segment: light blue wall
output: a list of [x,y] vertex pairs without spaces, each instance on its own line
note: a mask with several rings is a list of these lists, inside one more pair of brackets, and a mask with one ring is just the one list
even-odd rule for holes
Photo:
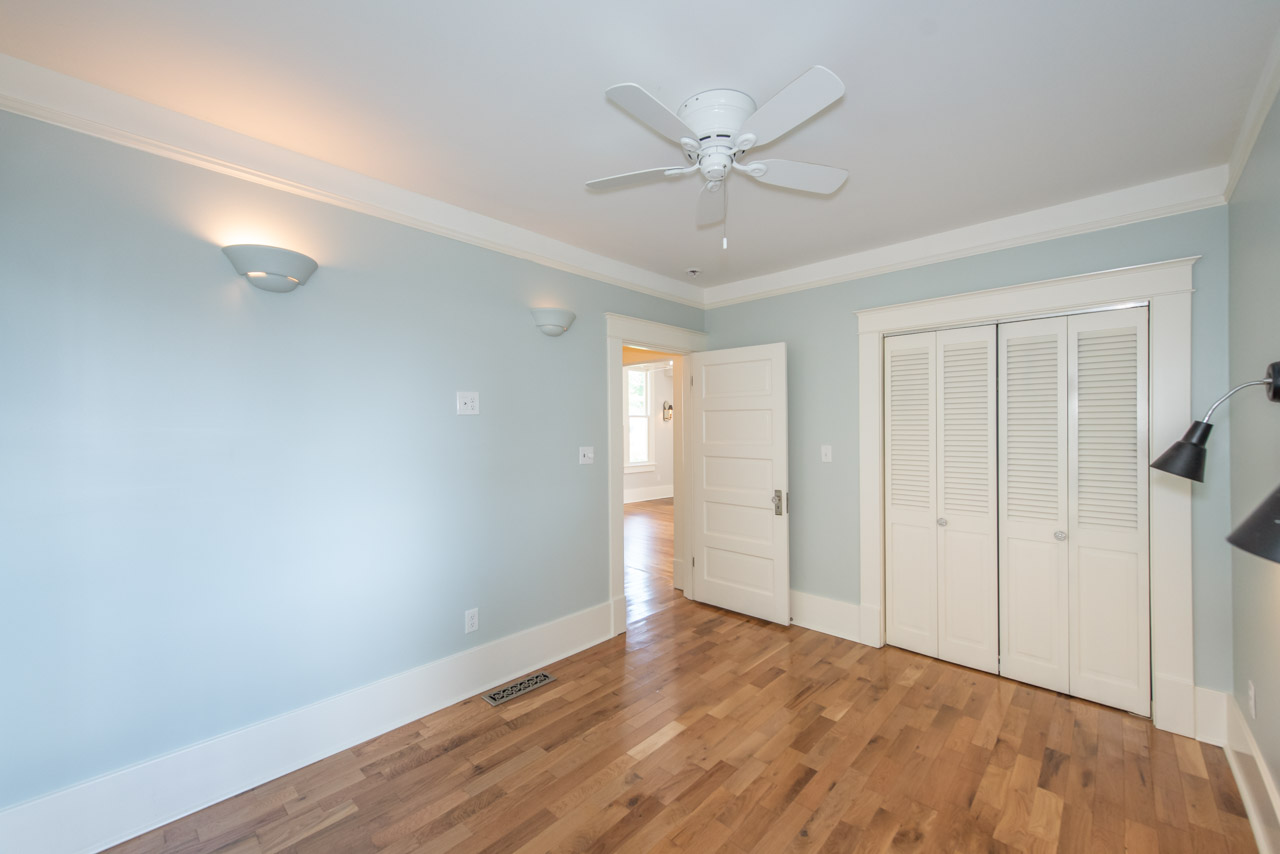
[[[227,731],[604,601],[607,593],[606,469],[576,464],[578,445],[605,447],[604,311],[703,329],[703,312],[211,173],[0,112],[0,577],[0,806],[12,804]],[[790,345],[793,576],[797,590],[857,602],[856,330],[853,312],[860,308],[1197,254],[1194,401],[1200,411],[1226,384],[1227,211],[1215,209],[710,311],[704,317],[716,347],[784,340]],[[1231,685],[1230,609],[1226,545],[1228,482],[1223,476],[1196,490],[1196,679],[1211,688]],[[305,288],[284,296],[255,291],[233,273],[218,246],[247,239],[281,243],[316,257],[322,268]],[[540,336],[527,313],[534,304],[565,304],[579,319],[562,339]],[[453,415],[456,390],[481,392],[480,418]],[[1226,428],[1211,448],[1210,470],[1226,471]],[[482,630],[464,637],[460,614],[480,607]],[[835,445],[835,463],[817,462],[821,443]]]
[[[604,311],[701,329],[703,312],[145,154],[0,111],[0,626],[0,807],[230,730],[607,600],[606,465],[578,466],[577,446],[606,447]],[[218,247],[244,223],[285,238],[321,263],[311,283],[287,296],[255,291],[234,273]],[[564,337],[551,339],[536,331],[528,310],[537,303],[569,306],[579,317]],[[481,392],[480,417],[454,415],[456,390]],[[463,610],[480,607],[480,632],[463,637]]]
[[[1220,207],[710,310],[705,323],[714,349],[785,340],[788,348],[792,586],[796,589],[849,602],[859,602],[859,546],[856,310],[1196,255],[1204,256],[1194,265],[1193,406],[1198,416],[1221,392],[1227,380],[1227,209]],[[1230,556],[1222,537],[1228,522],[1227,429],[1221,426],[1210,449],[1209,469],[1220,473],[1194,492],[1195,665],[1197,684],[1226,691],[1231,684]],[[820,463],[820,444],[833,444],[833,463]]]
[[[1268,364],[1280,359],[1280,215],[1280,109],[1273,107],[1232,197],[1230,211],[1231,310],[1230,315],[1230,349],[1231,381],[1236,384],[1262,378]],[[1270,769],[1280,770],[1280,566],[1233,548],[1234,660],[1235,694]],[[1247,389],[1231,399],[1231,506],[1233,522],[1240,522],[1280,483],[1280,408],[1257,389]],[[1251,679],[1255,685],[1258,718],[1249,721],[1247,684]]]

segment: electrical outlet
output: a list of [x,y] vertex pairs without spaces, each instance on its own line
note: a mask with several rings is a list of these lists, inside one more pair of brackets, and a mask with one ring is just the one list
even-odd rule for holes
[[579,448],[579,465],[594,464],[594,446],[584,446]]
[[832,462],[832,445],[821,445],[821,462],[828,463]]
[[466,611],[464,615],[464,633],[470,633],[478,630],[478,608],[474,608]]
[[465,392],[459,391],[457,394],[457,415],[479,415],[479,396],[478,392]]
[[1253,682],[1250,679],[1247,684],[1248,688],[1248,702],[1250,718],[1256,720],[1257,716],[1256,707],[1256,700],[1255,687]]

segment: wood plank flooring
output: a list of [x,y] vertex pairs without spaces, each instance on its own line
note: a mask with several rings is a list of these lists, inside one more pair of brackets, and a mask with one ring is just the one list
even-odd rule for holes
[[624,583],[628,623],[644,618],[668,606],[684,595],[673,588],[673,544],[674,538],[673,499],[667,498],[624,505]]
[[693,603],[674,593],[631,621],[627,633],[548,667],[558,681],[496,708],[472,698],[111,849],[118,854],[321,854],[612,852],[841,853],[846,852],[1256,852],[1223,750],[1165,733],[1128,714],[888,647],[875,649],[796,627],[779,626]]

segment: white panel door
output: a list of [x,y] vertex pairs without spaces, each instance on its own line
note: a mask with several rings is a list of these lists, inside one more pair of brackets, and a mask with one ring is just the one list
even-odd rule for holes
[[783,624],[790,623],[787,493],[788,487],[786,361],[785,344],[780,343],[690,354],[687,359],[692,380],[688,462],[693,472],[691,531],[693,596],[698,601]]
[[884,387],[886,602],[886,639],[889,644],[932,656],[938,656],[937,472],[936,367],[936,333],[931,332],[885,338],[884,347],[885,380]]
[[938,658],[995,673],[999,666],[996,461],[996,326],[939,331],[936,340],[937,482]]
[[1066,693],[1070,686],[1068,627],[1068,569],[1069,487],[1067,408],[1067,318],[1052,318],[999,325],[1000,532],[999,537],[1001,675]]
[[1151,714],[1148,507],[1148,331],[1146,307],[1074,316],[1069,319],[1069,435],[1071,460],[1069,549],[1070,605],[1070,694],[1143,715]]

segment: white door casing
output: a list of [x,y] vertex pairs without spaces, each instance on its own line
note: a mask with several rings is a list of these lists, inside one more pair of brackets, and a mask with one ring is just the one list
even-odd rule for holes
[[[1059,313],[1148,305],[1149,312],[1150,447],[1162,448],[1181,437],[1189,421],[1199,414],[1191,406],[1191,345],[1193,270],[1197,256],[1135,266],[1094,272],[858,311],[858,401],[859,469],[860,641],[876,647],[885,643],[885,568],[883,450],[883,341],[886,336],[953,326],[1004,322]],[[1151,624],[1152,718],[1157,728],[1189,737],[1197,735],[1191,542],[1192,517],[1190,483],[1183,478],[1148,470]]]
[[886,636],[889,644],[931,656],[938,656],[938,582],[937,491],[936,332],[891,337],[884,341],[885,384],[885,456]]
[[996,327],[988,326],[941,331],[937,334],[937,476],[938,658],[995,673],[999,666],[997,527],[997,486]]
[[[706,349],[707,333],[606,312],[606,422],[608,426],[607,441],[609,541],[609,593],[611,605],[611,632],[618,634],[626,631],[626,610],[623,543],[624,473],[624,451],[622,441],[622,408],[615,403],[622,398],[623,346],[627,345],[673,353],[684,354]],[[687,370],[684,359],[677,361],[674,382],[677,429],[674,436],[674,552],[673,568],[675,584],[689,594],[689,568],[684,557],[687,553],[687,532],[690,527],[690,474],[688,470],[686,442],[682,427],[688,407],[684,374]]]
[[1067,319],[1061,317],[1004,324],[999,326],[1000,534],[999,538],[1001,675],[1061,692],[1069,691],[1068,576],[1069,480],[1067,422],[1068,399]]
[[687,359],[691,379],[687,462],[692,474],[691,515],[692,592],[695,600],[787,625],[790,621],[786,361],[785,344],[779,343],[690,354]]
[[1150,714],[1150,641],[1148,509],[1148,319],[1145,307],[1073,316],[1068,319],[1070,500],[1069,554],[1070,694],[1143,715]]

